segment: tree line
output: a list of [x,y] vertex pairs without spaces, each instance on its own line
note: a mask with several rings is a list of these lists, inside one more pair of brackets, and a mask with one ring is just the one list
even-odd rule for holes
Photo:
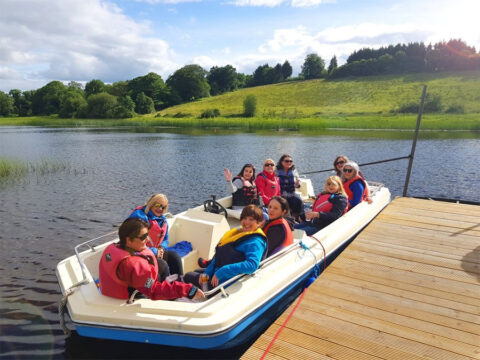
[[279,63],[272,67],[267,64],[258,66],[251,75],[240,74],[231,64],[222,67],[214,66],[208,71],[195,64],[185,66],[177,70],[164,81],[161,76],[153,72],[130,80],[106,84],[97,78],[86,83],[84,87],[74,80],[66,85],[59,81],[53,81],[36,90],[22,91],[15,89],[10,90],[8,94],[0,91],[0,115],[7,116],[58,115],[63,118],[128,118],[138,114],[148,114],[174,105],[228,92],[241,88],[272,84],[292,80],[304,80],[322,78],[332,79],[353,76],[363,76],[423,72],[435,72],[469,70],[480,70],[480,54],[461,40],[457,39],[426,46],[422,43],[397,44],[375,49],[365,48],[352,52],[343,66],[338,66],[336,56],[332,57],[327,68],[323,59],[315,53],[307,54],[298,77],[292,78],[293,69],[289,62]]

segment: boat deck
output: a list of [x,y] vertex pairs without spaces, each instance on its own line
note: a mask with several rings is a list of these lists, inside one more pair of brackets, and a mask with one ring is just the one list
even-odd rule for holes
[[480,359],[480,206],[407,198],[396,198],[377,216],[327,269],[243,355],[242,359],[283,359],[426,359]]

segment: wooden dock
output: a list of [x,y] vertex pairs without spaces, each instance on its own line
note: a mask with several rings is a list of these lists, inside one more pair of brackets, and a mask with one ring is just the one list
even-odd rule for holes
[[268,359],[401,359],[480,359],[480,206],[407,198],[395,198],[349,246],[284,314],[256,341],[241,358],[246,360],[263,358]]

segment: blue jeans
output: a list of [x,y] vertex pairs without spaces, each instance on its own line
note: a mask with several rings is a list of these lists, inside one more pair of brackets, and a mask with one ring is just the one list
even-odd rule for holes
[[310,221],[307,221],[293,225],[295,229],[304,230],[308,236],[312,235],[319,231],[319,229],[313,225],[312,224]]

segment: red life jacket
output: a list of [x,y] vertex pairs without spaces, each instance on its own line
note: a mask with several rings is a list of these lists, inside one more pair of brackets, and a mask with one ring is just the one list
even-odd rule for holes
[[327,200],[332,196],[332,194],[326,193],[320,193],[314,203],[312,207],[312,211],[317,212],[328,212],[332,209],[333,204]]
[[[161,246],[162,242],[166,235],[168,230],[166,219],[161,227],[160,225],[159,225],[157,220],[152,219],[147,216],[149,222],[151,226],[149,230],[149,238],[147,242],[148,247],[153,247],[158,248]],[[134,209],[137,210],[144,210],[146,206],[141,206]]]
[[282,217],[279,218],[274,220],[269,223],[263,230],[265,234],[267,234],[267,242],[268,240],[268,230],[273,226],[278,225],[282,225],[284,228],[286,236],[284,241],[281,245],[282,248],[286,247],[292,244],[294,239],[292,230],[291,230],[290,226],[286,220]]
[[367,199],[368,195],[368,190],[367,185],[364,179],[361,177],[357,175],[357,176],[343,183],[344,188],[346,193],[349,200],[353,200],[353,193],[349,186],[355,181],[359,180],[363,183],[364,189],[363,193],[362,194],[361,201],[365,201]]
[[[279,178],[275,176],[271,179],[263,172],[261,172],[256,178],[257,188],[259,187],[258,184],[259,179],[262,178],[264,179],[264,185],[263,190],[264,194],[260,194],[260,195],[264,195],[269,198],[271,198],[274,196],[281,196],[281,192]],[[267,200],[266,202],[264,197],[264,204],[268,206]]]
[[250,181],[251,186],[247,185],[247,181],[242,177],[237,176],[232,179],[233,181],[237,179],[242,179],[243,187],[232,194],[232,202],[233,206],[245,206],[251,204],[259,205],[259,203],[256,185],[254,181]]
[[150,265],[145,258],[146,266],[150,266],[153,279],[157,279],[158,273],[158,265],[155,256],[151,250],[147,248],[140,252],[132,255],[129,252],[118,247],[118,244],[112,243],[104,250],[99,266],[99,280],[101,293],[104,295],[116,298],[125,299],[129,299],[128,283],[118,278],[117,269],[120,263],[127,258],[131,256],[140,256],[138,257],[151,256],[153,260],[153,265]]

